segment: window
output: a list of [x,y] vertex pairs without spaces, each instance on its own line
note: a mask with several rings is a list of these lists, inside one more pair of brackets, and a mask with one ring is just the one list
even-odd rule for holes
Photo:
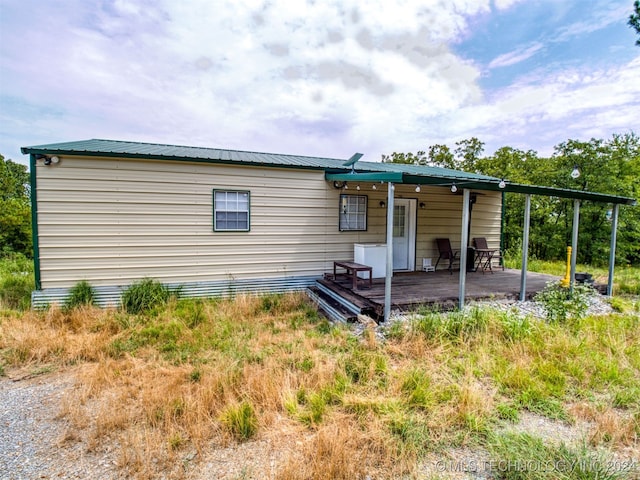
[[367,196],[355,195],[345,195],[340,195],[339,228],[340,231],[363,231],[367,229]]
[[249,208],[250,202],[250,194],[246,191],[237,191],[213,190],[214,200],[213,204],[214,216],[214,231],[249,231],[250,225],[249,221],[250,217],[250,212]]

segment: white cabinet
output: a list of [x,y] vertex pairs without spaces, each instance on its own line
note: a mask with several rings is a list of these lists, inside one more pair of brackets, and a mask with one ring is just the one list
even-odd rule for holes
[[[366,265],[372,267],[372,278],[382,278],[386,276],[386,244],[354,244],[354,262]],[[359,273],[359,275],[364,275],[364,271],[363,273]]]

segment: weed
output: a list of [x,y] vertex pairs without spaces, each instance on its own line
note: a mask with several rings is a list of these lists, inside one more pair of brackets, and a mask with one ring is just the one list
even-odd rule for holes
[[420,453],[426,451],[433,442],[426,421],[419,416],[400,413],[390,417],[388,421],[389,432],[400,440],[404,448],[415,453]]
[[532,332],[532,324],[529,317],[521,317],[516,314],[509,312],[503,312],[498,315],[499,320],[502,327],[502,334],[504,338],[510,341],[518,341],[527,338]]
[[123,292],[121,301],[123,309],[128,313],[137,314],[147,312],[156,307],[160,307],[166,304],[171,296],[169,288],[159,282],[149,278],[146,278],[138,282],[133,283],[129,288]]
[[518,423],[520,416],[519,409],[511,403],[501,403],[496,406],[496,411],[498,418],[503,420],[507,420],[513,423]]
[[[593,454],[585,448],[573,449],[562,443],[559,445],[547,444],[540,438],[525,434],[516,434],[508,433],[493,437],[489,443],[489,450],[492,456],[489,466],[500,479],[509,480],[554,480],[558,479],[611,480],[627,478],[633,466],[631,462],[613,462],[602,454]],[[611,465],[618,465],[617,469],[611,468]]]
[[412,330],[423,335],[428,338],[440,338],[450,340],[461,340],[471,338],[477,334],[482,332],[486,329],[490,315],[488,310],[480,308],[470,308],[472,309],[461,311],[456,311],[448,313],[428,313],[418,316],[412,323]]
[[95,290],[86,280],[82,280],[74,285],[69,292],[69,296],[65,303],[65,308],[70,309],[81,306],[86,306],[93,305],[95,301]]
[[249,401],[244,401],[236,405],[230,405],[225,408],[220,415],[220,422],[233,437],[240,441],[248,440],[256,434],[258,427],[258,420],[253,406]]
[[200,381],[202,377],[202,373],[200,369],[196,368],[194,368],[189,375],[189,378],[191,382],[196,383],[200,382]]
[[208,319],[205,308],[206,300],[200,298],[179,299],[176,304],[173,314],[175,317],[181,320],[190,328],[196,328]]
[[586,313],[588,306],[588,299],[594,292],[591,287],[583,285],[574,285],[572,292],[568,289],[561,286],[557,283],[549,283],[545,289],[535,295],[535,300],[541,303],[546,313],[547,319],[551,322],[565,322],[570,318],[581,318]]
[[431,389],[431,383],[429,378],[423,370],[418,369],[414,369],[405,373],[401,388],[402,392],[406,395],[408,405],[419,408],[428,409],[434,404],[434,395]]

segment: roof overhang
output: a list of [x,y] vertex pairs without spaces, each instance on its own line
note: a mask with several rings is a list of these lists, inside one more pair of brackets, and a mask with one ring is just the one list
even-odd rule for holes
[[503,188],[500,187],[501,179],[470,179],[462,177],[448,176],[426,176],[394,171],[376,172],[359,172],[341,173],[325,171],[325,180],[330,181],[361,182],[389,182],[403,184],[426,185],[448,187],[455,183],[458,188],[491,191],[538,195],[583,200],[596,202],[629,205],[637,205],[636,199],[627,197],[577,190],[511,183],[507,182]]

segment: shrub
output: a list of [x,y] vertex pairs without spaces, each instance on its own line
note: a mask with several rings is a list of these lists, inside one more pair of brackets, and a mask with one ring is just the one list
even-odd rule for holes
[[4,279],[0,283],[0,299],[4,305],[10,308],[25,310],[29,308],[31,299],[31,293],[34,287],[34,285],[31,277],[15,275]]
[[33,274],[33,262],[21,254],[13,254],[0,259],[0,301],[4,306],[9,308],[27,310],[30,306],[31,291],[35,289]]
[[594,292],[591,287],[583,285],[574,285],[573,292],[557,283],[549,283],[546,287],[533,298],[542,304],[546,314],[547,320],[551,322],[564,322],[571,318],[581,318],[586,313],[588,306],[588,299]]
[[138,282],[133,283],[122,295],[122,306],[125,311],[129,313],[136,314],[146,312],[157,306],[165,305],[171,296],[171,292],[166,286],[155,280],[146,278]]
[[74,285],[70,290],[68,299],[65,303],[65,307],[69,309],[80,306],[84,306],[93,305],[95,301],[95,291],[91,285],[86,280],[82,280]]

